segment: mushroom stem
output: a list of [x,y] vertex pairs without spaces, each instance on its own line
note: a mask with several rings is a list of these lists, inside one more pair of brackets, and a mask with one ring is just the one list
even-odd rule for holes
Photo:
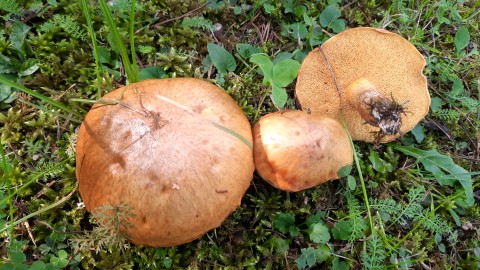
[[393,100],[388,99],[382,94],[378,92],[373,84],[364,77],[353,82],[347,87],[346,92],[348,102],[358,111],[363,119],[369,124],[380,128],[380,132],[386,135],[393,135],[400,132],[401,120],[401,116],[400,114],[405,112],[404,107]]

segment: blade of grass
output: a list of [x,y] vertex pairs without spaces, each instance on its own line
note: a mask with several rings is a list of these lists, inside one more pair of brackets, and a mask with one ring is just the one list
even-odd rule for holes
[[[132,67],[134,70],[135,74],[138,74],[138,65],[132,63],[136,63],[136,58],[134,42],[135,33],[134,32],[135,14],[135,10],[136,0],[132,0],[131,6],[130,17],[130,32],[129,37],[130,41],[130,45],[131,59]],[[138,79],[138,75],[137,76],[137,81]]]
[[4,202],[8,200],[10,224],[8,228],[9,228],[9,233],[10,239],[14,239],[14,226],[13,222],[14,218],[14,214],[13,201],[10,199],[15,195],[12,195],[12,190],[10,181],[8,181],[8,179],[10,172],[10,168],[7,162],[6,156],[3,147],[4,146],[0,144],[0,155],[2,159],[2,161],[0,165],[2,168],[3,173],[2,178],[3,182],[6,183],[8,195],[0,204],[0,205],[4,203]]
[[19,90],[25,93],[41,100],[52,105],[65,111],[72,114],[82,120],[83,116],[83,115],[63,104],[50,98],[43,95],[25,87],[2,76],[0,76],[0,82],[5,84],[11,87]]
[[94,30],[89,7],[87,1],[88,0],[82,0],[82,5],[83,9],[86,19],[89,33],[91,38],[93,49],[93,53],[94,55],[96,68],[97,84],[98,91],[97,94],[98,99],[100,99],[102,95],[102,86],[101,71],[103,70],[102,65],[100,62],[100,57],[96,40],[96,35]]
[[347,126],[346,122],[341,112],[340,111],[341,120],[345,130],[348,136],[351,146],[353,150],[355,165],[358,172],[359,178],[361,183],[362,191],[365,203],[367,209],[367,213],[370,227],[373,233],[375,229],[373,223],[373,221],[369,202],[364,179],[362,171],[360,165],[358,156],[354,146],[352,138]]
[[[64,115],[58,112],[49,110],[43,106],[32,103],[22,99],[18,99],[18,101],[19,101],[30,106],[42,111],[47,112],[47,111],[52,114],[62,118],[66,120],[74,122],[80,124],[82,123],[82,120],[72,117],[70,117],[66,115]],[[78,107],[78,109],[83,110],[82,108]]]
[[110,30],[113,36],[113,40],[120,53],[127,77],[129,83],[138,82],[138,73],[136,68],[134,68],[134,64],[130,62],[127,51],[123,43],[120,35],[117,28],[111,12],[105,0],[99,0],[100,7],[109,27]]

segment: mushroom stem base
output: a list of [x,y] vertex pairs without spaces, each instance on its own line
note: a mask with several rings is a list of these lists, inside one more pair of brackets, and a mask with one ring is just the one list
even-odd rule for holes
[[401,114],[405,112],[404,107],[393,100],[388,99],[380,93],[376,91],[375,87],[366,79],[360,79],[349,85],[347,91],[347,98],[350,104],[355,107],[365,121],[369,124],[380,128],[380,134],[385,135],[393,135],[399,133],[402,122],[401,119]]

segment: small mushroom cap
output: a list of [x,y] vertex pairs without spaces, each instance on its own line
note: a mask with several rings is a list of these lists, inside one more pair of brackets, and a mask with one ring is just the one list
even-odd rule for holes
[[314,50],[307,55],[302,64],[298,75],[296,87],[296,96],[303,110],[309,111],[315,115],[330,117],[340,121],[340,111],[342,112],[353,140],[372,142],[376,140],[375,134],[380,128],[365,123],[361,116],[352,105],[347,102],[346,90],[349,85],[360,79],[366,79],[384,96],[405,107],[405,113],[401,115],[402,124],[399,133],[382,137],[381,142],[391,141],[412,129],[428,112],[430,103],[430,98],[427,87],[427,81],[422,72],[426,63],[424,58],[412,44],[397,34],[381,29],[362,27],[344,31],[326,41],[321,47]]
[[182,244],[196,239],[208,231],[221,225],[225,218],[236,209],[250,184],[254,171],[251,126],[240,107],[224,91],[209,83],[198,79],[177,78],[173,79],[149,80],[131,84],[109,93],[101,99],[111,104],[97,104],[89,111],[80,127],[76,149],[77,159],[76,175],[79,182],[79,189],[87,210],[95,212],[100,206],[127,205],[135,216],[128,220],[134,226],[125,232],[132,243],[153,246],[170,246]]
[[282,190],[295,192],[309,188],[330,180],[339,178],[339,169],[352,164],[353,158],[353,151],[347,134],[342,125],[330,118],[316,117],[301,111],[291,110],[286,110],[263,116],[253,127],[254,149],[254,158],[256,170],[260,176],[274,186]]

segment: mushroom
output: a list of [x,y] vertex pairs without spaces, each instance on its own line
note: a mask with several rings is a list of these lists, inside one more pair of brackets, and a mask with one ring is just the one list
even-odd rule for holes
[[322,117],[317,117],[298,110],[285,110],[263,116],[253,127],[254,151],[254,159],[256,170],[261,177],[272,185],[282,190],[294,192],[310,188],[327,181],[340,178],[339,172],[343,167],[351,165],[353,161],[353,151],[347,134],[342,125],[333,119]]
[[353,140],[359,140],[369,142],[388,142],[393,140],[412,129],[428,112],[430,101],[426,78],[422,72],[426,63],[423,57],[414,46],[402,37],[383,29],[361,27],[344,31],[326,41],[322,46],[309,53],[302,63],[297,80],[296,89],[296,95],[302,109],[310,112],[315,115],[327,116],[340,121],[342,113]]
[[104,206],[126,205],[133,214],[127,221],[132,227],[124,226],[125,234],[130,241],[136,244],[165,247],[182,244],[196,239],[210,230],[219,226],[237,207],[250,184],[254,171],[251,126],[240,107],[221,89],[203,80],[187,78],[149,80],[130,84],[105,95],[87,114],[79,130],[76,152],[77,157],[76,176],[79,182],[79,190],[87,210],[95,213]]

